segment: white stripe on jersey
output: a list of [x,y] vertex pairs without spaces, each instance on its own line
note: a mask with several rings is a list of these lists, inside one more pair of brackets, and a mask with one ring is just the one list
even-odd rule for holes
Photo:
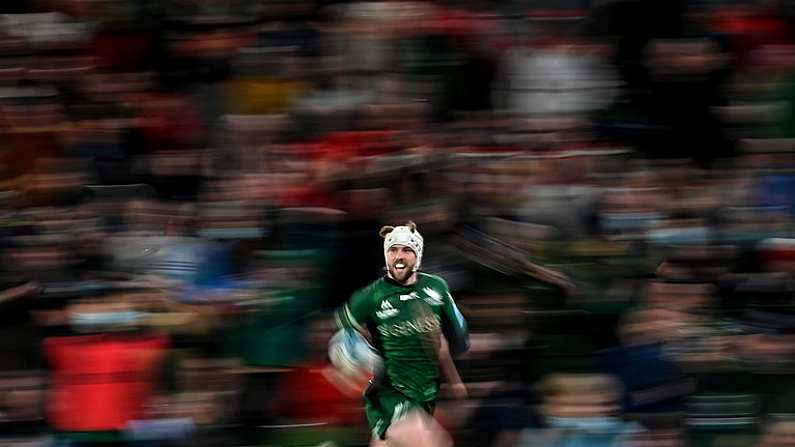
[[344,306],[346,317],[354,328],[361,333],[366,333],[366,329],[362,327],[353,316],[351,312],[347,303]]

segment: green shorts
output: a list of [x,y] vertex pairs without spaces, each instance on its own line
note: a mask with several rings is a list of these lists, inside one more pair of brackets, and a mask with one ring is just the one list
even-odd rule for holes
[[424,411],[430,415],[432,415],[435,405],[435,401],[423,402],[419,402],[411,399],[390,387],[370,385],[364,395],[365,410],[367,419],[372,432],[373,436],[381,440],[385,439],[386,432],[391,424],[397,422],[411,411],[417,409]]

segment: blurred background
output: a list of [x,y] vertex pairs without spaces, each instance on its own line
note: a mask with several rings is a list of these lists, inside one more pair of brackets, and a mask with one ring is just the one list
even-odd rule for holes
[[[304,0],[2,0],[0,9],[0,446],[367,446],[369,438],[361,407],[361,383],[339,375],[326,361],[326,342],[334,329],[329,314],[353,292],[383,274],[380,225],[416,221],[427,242],[423,269],[445,277],[470,325],[473,349],[457,363],[471,395],[463,402],[440,399],[437,416],[460,446],[795,447],[795,2],[785,0],[470,0],[429,2]],[[572,283],[564,288],[534,280],[521,266],[526,259],[559,271]]]

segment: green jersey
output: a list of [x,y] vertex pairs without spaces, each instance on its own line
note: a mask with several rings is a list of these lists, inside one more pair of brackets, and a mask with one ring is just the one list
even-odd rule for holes
[[422,402],[432,401],[437,397],[439,389],[439,364],[438,353],[441,333],[447,340],[453,354],[465,351],[468,347],[468,338],[465,320],[456,306],[446,284],[441,277],[418,272],[417,282],[409,286],[401,285],[386,276],[355,292],[349,301],[336,312],[337,325],[343,328],[352,328],[371,335],[374,346],[384,359],[384,370],[378,379],[379,383],[393,388],[409,398]]

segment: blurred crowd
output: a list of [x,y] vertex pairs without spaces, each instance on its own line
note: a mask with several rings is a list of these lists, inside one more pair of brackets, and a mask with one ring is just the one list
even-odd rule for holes
[[[795,6],[788,0],[507,0],[503,1],[167,0],[3,0],[0,4],[0,351],[0,444],[5,446],[162,445],[223,446],[365,446],[369,441],[360,398],[363,385],[328,366],[325,345],[334,328],[329,312],[384,271],[379,227],[414,220],[426,239],[423,270],[444,276],[471,328],[472,350],[457,361],[470,395],[465,402],[442,399],[435,415],[460,446],[641,447],[795,446]],[[526,260],[561,273],[566,280],[547,283],[528,271]]]

